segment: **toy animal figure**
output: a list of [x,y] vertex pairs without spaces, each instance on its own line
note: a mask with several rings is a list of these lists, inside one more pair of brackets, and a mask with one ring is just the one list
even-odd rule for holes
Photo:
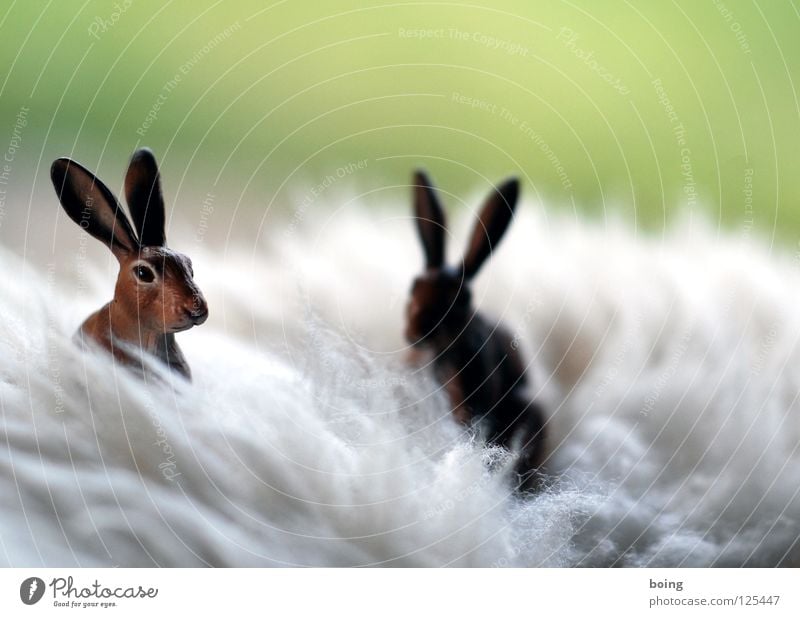
[[482,209],[461,263],[454,267],[445,264],[445,214],[430,180],[424,172],[417,171],[414,180],[414,210],[425,259],[425,270],[414,280],[407,309],[406,339],[415,349],[432,353],[435,373],[448,394],[455,419],[466,425],[476,425],[486,435],[488,442],[519,451],[516,468],[519,490],[535,489],[541,477],[539,470],[545,455],[545,424],[542,412],[527,391],[524,365],[510,335],[502,326],[491,323],[473,308],[470,283],[502,238],[512,218],[519,192],[519,182],[515,179],[508,180],[492,192]]
[[115,358],[125,364],[143,366],[133,351],[139,349],[155,356],[187,379],[191,378],[190,368],[175,340],[175,334],[205,322],[208,316],[206,301],[193,279],[192,263],[187,256],[167,248],[165,236],[165,211],[157,163],[150,149],[141,149],[133,154],[125,179],[125,193],[135,232],[113,193],[92,173],[76,162],[66,158],[59,158],[52,164],[51,177],[62,206],[71,219],[87,232],[108,246],[120,265],[113,300],[87,318],[78,331],[79,340],[98,344],[111,352]]

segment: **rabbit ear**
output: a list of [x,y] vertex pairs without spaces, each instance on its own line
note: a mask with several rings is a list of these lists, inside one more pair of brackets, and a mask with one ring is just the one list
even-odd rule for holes
[[414,173],[414,208],[418,230],[425,255],[427,268],[437,268],[442,266],[444,262],[445,222],[444,212],[436,195],[435,190],[430,180],[424,171],[419,170]]
[[131,159],[125,180],[125,190],[126,198],[133,222],[138,232],[141,245],[146,246],[162,246],[166,245],[165,232],[165,209],[162,195],[159,170],[153,153],[147,148],[142,148],[135,152]]
[[120,259],[128,253],[138,250],[139,244],[127,218],[112,192],[93,174],[81,165],[67,158],[58,158],[51,167],[51,177],[57,194],[64,209],[70,217],[74,221],[91,235],[107,245],[115,256]]
[[515,178],[511,178],[495,189],[485,203],[474,228],[463,262],[463,275],[468,279],[473,277],[501,240],[512,218],[519,193],[519,181]]

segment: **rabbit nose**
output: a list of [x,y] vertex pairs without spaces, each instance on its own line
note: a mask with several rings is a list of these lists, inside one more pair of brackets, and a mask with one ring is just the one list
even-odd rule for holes
[[194,325],[200,325],[206,321],[208,317],[208,310],[205,306],[201,310],[191,314],[192,322],[193,320]]
[[194,325],[200,325],[206,321],[208,317],[208,309],[207,304],[202,296],[196,295],[193,300],[192,308],[187,312]]

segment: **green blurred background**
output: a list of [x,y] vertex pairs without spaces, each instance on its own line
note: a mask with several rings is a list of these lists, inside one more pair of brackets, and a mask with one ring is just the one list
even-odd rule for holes
[[127,157],[139,144],[152,147],[161,161],[167,194],[184,208],[196,208],[211,193],[218,213],[274,208],[275,216],[298,211],[304,201],[331,208],[358,193],[369,204],[405,197],[412,167],[423,164],[455,199],[470,196],[508,173],[523,175],[526,194],[541,201],[549,211],[597,219],[622,218],[637,228],[656,233],[682,212],[704,213],[714,225],[793,243],[800,234],[800,175],[793,169],[800,128],[800,106],[794,84],[800,77],[800,12],[791,2],[716,1],[644,2],[591,1],[536,3],[519,0],[489,2],[319,2],[191,1],[7,2],[0,24],[2,129],[0,146],[13,150],[5,181],[2,238],[9,242],[20,236],[12,221],[35,217],[57,206],[46,172],[55,156],[70,155],[94,169],[118,191]]

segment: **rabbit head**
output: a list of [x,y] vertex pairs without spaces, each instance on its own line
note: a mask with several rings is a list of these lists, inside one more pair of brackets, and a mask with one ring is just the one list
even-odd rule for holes
[[208,316],[208,308],[202,293],[194,282],[191,259],[166,247],[165,234],[165,212],[157,163],[151,151],[143,147],[132,156],[125,180],[126,198],[136,233],[113,193],[92,173],[76,162],[66,158],[57,159],[52,165],[51,176],[62,206],[71,219],[87,232],[108,246],[120,264],[113,303],[134,322],[141,332],[176,333],[204,323]]
[[512,178],[495,188],[485,202],[474,228],[464,256],[460,264],[453,266],[445,264],[445,214],[431,181],[423,171],[417,171],[414,176],[413,195],[415,217],[425,259],[424,271],[414,279],[407,309],[406,339],[412,344],[421,344],[442,335],[451,338],[464,330],[473,313],[469,283],[501,240],[512,218],[519,192],[519,181]]

